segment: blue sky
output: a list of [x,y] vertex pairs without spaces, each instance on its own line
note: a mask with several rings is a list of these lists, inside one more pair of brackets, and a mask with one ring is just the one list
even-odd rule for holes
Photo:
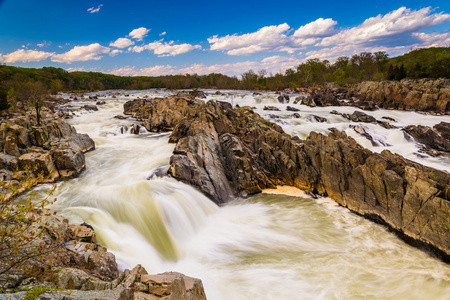
[[333,61],[340,56],[348,56],[365,51],[386,51],[391,57],[403,54],[411,49],[434,46],[450,46],[450,0],[408,1],[285,1],[234,1],[191,1],[83,0],[72,1],[50,0],[0,0],[0,60],[3,64],[25,67],[55,66],[70,70],[94,71],[128,76],[196,73],[203,74],[218,72],[230,75],[239,75],[250,69],[257,71],[263,69],[272,74],[284,71],[312,58],[326,59]]

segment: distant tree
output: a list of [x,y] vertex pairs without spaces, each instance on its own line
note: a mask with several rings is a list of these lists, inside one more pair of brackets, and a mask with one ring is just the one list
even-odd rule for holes
[[16,95],[17,94],[18,99],[19,98],[24,102],[25,102],[34,109],[36,113],[37,123],[38,127],[40,125],[41,117],[41,111],[45,103],[49,96],[49,92],[42,82],[36,81],[29,81],[19,85]]
[[10,108],[11,105],[8,102],[8,97],[7,93],[4,89],[0,89],[0,111],[6,110],[6,109]]

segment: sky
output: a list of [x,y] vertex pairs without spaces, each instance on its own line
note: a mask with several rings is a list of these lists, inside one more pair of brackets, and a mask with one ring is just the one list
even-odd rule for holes
[[72,1],[50,0],[0,0],[0,63],[13,66],[39,68],[45,66],[59,67],[71,71],[92,71],[127,76],[154,76],[172,74],[208,74],[213,72],[237,76],[251,69],[255,71],[266,70],[268,74],[284,73],[286,69],[293,68],[310,59],[316,58],[332,62],[341,56],[350,56],[364,52],[386,51],[390,57],[401,55],[413,49],[437,46],[450,47],[450,0],[412,0],[346,1],[327,0],[317,1],[289,0],[229,1],[199,0],[144,1],[130,0],[78,0]]

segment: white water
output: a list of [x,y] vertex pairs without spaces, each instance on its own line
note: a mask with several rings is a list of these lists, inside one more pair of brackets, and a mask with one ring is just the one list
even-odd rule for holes
[[[294,196],[263,194],[246,200],[238,199],[220,208],[194,189],[167,177],[145,180],[155,168],[167,165],[174,146],[167,143],[168,135],[120,133],[120,128],[136,122],[131,119],[119,120],[112,117],[122,113],[123,103],[140,95],[158,96],[150,91],[131,93],[130,97],[120,96],[113,100],[106,92],[100,100],[106,100],[107,104],[99,107],[99,112],[76,112],[78,116],[69,121],[80,132],[87,133],[96,141],[96,150],[86,154],[87,167],[80,177],[59,184],[56,196],[58,200],[53,208],[75,223],[86,222],[93,225],[100,242],[115,254],[121,268],[131,268],[140,262],[150,273],[176,271],[202,279],[208,299],[450,299],[450,267],[401,241],[383,227],[356,216],[327,198],[315,200],[298,193]],[[208,96],[214,99],[253,106],[264,115],[279,114],[285,123],[280,124],[287,132],[304,137],[312,130],[326,132],[327,128],[334,127],[345,130],[362,144],[377,152],[386,148],[423,163],[448,170],[450,165],[449,158],[418,157],[416,144],[405,139],[399,129],[386,130],[377,125],[361,124],[392,147],[372,147],[370,142],[355,133],[344,118],[329,114],[332,109],[352,114],[355,108],[311,108],[301,105],[291,105],[300,109],[301,119],[291,119],[292,112],[285,112],[286,104],[277,104],[274,93],[253,97],[250,93],[232,92],[227,96]],[[433,125],[442,121],[450,122],[449,117],[426,116],[409,112],[378,111],[369,113],[379,119],[383,116],[394,117],[397,126],[416,124]],[[327,117],[328,123],[309,122],[309,114]],[[281,112],[263,111],[263,105],[280,106]],[[80,106],[89,101],[81,101],[70,105]]]

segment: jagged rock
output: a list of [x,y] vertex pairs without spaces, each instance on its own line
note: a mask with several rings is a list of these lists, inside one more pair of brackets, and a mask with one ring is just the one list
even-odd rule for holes
[[42,173],[44,177],[40,182],[52,182],[59,179],[78,175],[83,170],[85,162],[83,153],[95,148],[95,144],[89,136],[85,134],[78,134],[74,128],[57,117],[56,115],[43,111],[41,114],[41,124],[37,127],[35,114],[28,114],[4,121],[0,127],[0,145],[4,153],[19,158],[16,166],[13,159],[2,159],[0,163],[3,167],[10,171],[14,171],[17,166],[19,172],[28,170],[30,174],[38,175]]
[[114,116],[114,118],[122,120],[125,119],[127,119],[127,117],[122,115],[118,115]]
[[441,151],[450,152],[450,123],[442,122],[431,128],[427,126],[417,125],[411,125],[402,129],[412,136],[418,141],[433,149]]
[[96,102],[97,107],[98,105],[102,105],[106,104],[106,101],[100,101]]
[[69,228],[71,231],[71,235],[72,239],[79,242],[93,243],[97,242],[96,241],[95,233],[92,227],[87,227],[89,226],[71,224],[70,226],[69,224]]
[[301,115],[297,113],[294,113],[293,116],[295,118],[301,118]]

